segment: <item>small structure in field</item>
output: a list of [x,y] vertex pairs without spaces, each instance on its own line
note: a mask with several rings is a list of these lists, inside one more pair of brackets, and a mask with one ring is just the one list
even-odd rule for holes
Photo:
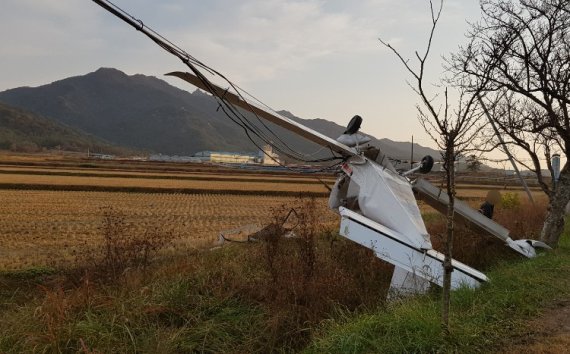
[[226,152],[206,151],[202,151],[197,153],[192,157],[199,158],[202,162],[219,163],[249,164],[258,163],[259,157],[255,154],[250,154],[234,152]]
[[197,158],[189,156],[168,155],[158,154],[153,154],[148,157],[148,161],[169,162],[174,162],[185,163],[187,162],[198,163],[203,161],[199,158]]
[[265,145],[260,153],[261,153],[262,163],[264,165],[273,166],[277,166],[282,164],[282,162],[279,157],[273,150],[271,146],[272,145]]
[[274,153],[270,145],[265,145],[262,150],[260,150],[258,154],[253,153],[233,152],[203,151],[197,153],[193,155],[193,159],[199,159],[203,162],[218,163],[241,164],[260,164],[270,166],[278,166],[282,163],[278,155]]
[[111,160],[117,158],[115,157],[117,156],[108,154],[92,153],[88,153],[88,158],[93,159]]

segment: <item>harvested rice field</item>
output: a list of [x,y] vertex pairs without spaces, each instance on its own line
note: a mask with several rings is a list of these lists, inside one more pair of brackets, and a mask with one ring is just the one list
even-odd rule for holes
[[153,188],[172,189],[185,189],[198,191],[219,190],[248,191],[268,192],[271,191],[300,193],[298,192],[321,193],[327,193],[326,189],[322,184],[294,183],[281,183],[273,181],[254,182],[248,181],[224,181],[169,179],[129,178],[89,176],[65,176],[43,175],[13,174],[0,174],[0,184],[23,185],[76,186],[115,187]]
[[[125,214],[126,220],[142,233],[148,224],[164,225],[172,229],[177,236],[177,245],[189,248],[211,246],[216,242],[220,231],[231,229],[250,224],[263,225],[271,221],[272,209],[295,202],[295,198],[289,197],[200,194],[157,194],[131,193],[0,190],[0,269],[11,269],[29,266],[48,265],[52,262],[68,259],[76,247],[98,244],[101,240],[100,228],[102,223],[103,208],[110,206]],[[326,208],[326,202],[323,198],[316,203],[322,208],[323,221],[334,222],[337,217]]]
[[[178,166],[165,166],[161,172],[159,163],[147,171],[133,169],[137,164],[130,164],[83,168],[78,164],[66,163],[63,167],[26,165],[24,159],[24,165],[0,165],[0,270],[49,265],[69,261],[78,247],[94,247],[102,242],[101,228],[104,209],[110,207],[124,215],[126,220],[136,232],[143,232],[151,225],[164,225],[176,234],[176,248],[187,249],[215,246],[220,232],[246,225],[264,226],[272,220],[272,210],[283,205],[292,205],[302,192],[316,197],[323,224],[336,225],[338,218],[327,207],[328,192],[321,181],[332,187],[334,175],[320,176],[321,182],[312,176],[277,173],[246,172],[239,170],[215,170],[211,167],[200,165],[194,166],[182,164],[177,172]],[[459,185],[458,196],[476,208],[483,200],[490,186]],[[419,202],[423,214],[435,213],[433,209]],[[506,191],[518,194],[521,199],[526,197],[521,190],[512,187]],[[540,193],[534,190],[535,198],[541,198]]]

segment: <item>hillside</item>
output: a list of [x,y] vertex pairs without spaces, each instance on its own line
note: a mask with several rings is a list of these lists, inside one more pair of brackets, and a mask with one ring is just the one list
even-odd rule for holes
[[122,149],[89,135],[77,131],[54,121],[32,113],[0,103],[0,149],[10,150],[24,152],[33,152],[40,151],[44,149],[60,149],[70,151],[85,151],[89,149],[93,151],[107,153],[123,153]]
[[[255,151],[255,147],[247,138],[242,129],[219,111],[216,103],[209,95],[197,90],[191,93],[176,88],[157,78],[141,75],[129,76],[116,69],[101,68],[95,72],[82,76],[68,78],[35,88],[23,87],[0,92],[0,101],[34,112],[118,145],[168,154],[191,154],[204,150]],[[284,111],[281,112],[289,117],[335,139],[344,131],[344,127],[323,119],[304,120]],[[373,142],[392,158],[409,159],[409,143],[397,143],[385,138]],[[273,126],[279,137],[297,150],[307,153],[314,153],[320,147]],[[417,160],[427,154],[438,155],[434,150],[417,146],[414,149]]]

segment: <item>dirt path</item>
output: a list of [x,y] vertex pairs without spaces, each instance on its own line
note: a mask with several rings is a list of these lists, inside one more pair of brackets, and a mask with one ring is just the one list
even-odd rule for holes
[[570,299],[565,299],[557,302],[540,317],[529,322],[526,333],[522,336],[514,340],[513,344],[507,348],[502,352],[511,354],[518,353],[570,353]]

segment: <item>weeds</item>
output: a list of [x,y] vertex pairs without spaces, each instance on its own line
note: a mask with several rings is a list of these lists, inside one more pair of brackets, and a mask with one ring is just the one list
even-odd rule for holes
[[518,205],[516,203],[507,208],[500,208],[496,214],[496,221],[502,225],[509,229],[511,238],[516,239],[526,238],[531,239],[539,239],[540,234],[546,215],[546,201],[542,200],[531,204],[525,201],[521,201]]
[[518,193],[510,192],[503,192],[501,196],[501,204],[502,208],[507,209],[513,209],[518,208],[522,205],[521,204],[520,198]]
[[[482,270],[487,269],[501,261],[518,258],[517,255],[504,245],[504,242],[493,236],[484,233],[479,230],[458,222],[455,226],[455,235],[453,245],[453,258],[474,268]],[[428,230],[432,238],[432,246],[439,251],[443,251],[443,243],[441,235],[444,235],[445,229],[445,219],[439,219],[427,225]]]
[[[127,352],[136,350],[147,352],[264,352],[298,350],[308,343],[313,329],[323,320],[332,316],[341,309],[352,312],[380,306],[387,287],[390,270],[369,251],[351,242],[339,238],[330,230],[322,230],[313,200],[305,199],[274,211],[274,220],[286,230],[294,226],[295,238],[283,237],[283,231],[254,244],[232,244],[216,251],[205,251],[157,260],[151,268],[139,266],[145,252],[125,252],[137,255],[126,259],[118,253],[132,244],[122,238],[132,230],[124,215],[114,210],[104,215],[102,234],[106,240],[104,246],[85,259],[90,270],[97,271],[74,281],[42,286],[40,294],[21,309],[6,310],[6,315],[0,322],[0,338],[4,332],[11,334],[0,341],[0,352],[25,351],[33,344],[20,339],[26,336],[34,337],[33,345],[40,351],[114,351]],[[282,222],[292,206],[296,211],[287,222]],[[22,328],[10,325],[27,317]],[[140,250],[135,242],[135,250]]]
[[299,234],[297,239],[299,248],[303,277],[306,282],[313,277],[316,260],[316,238],[319,232],[319,225],[320,225],[317,214],[317,209],[315,199],[313,198],[308,200],[301,205],[300,212],[297,213],[299,220],[297,228]]
[[[502,261],[518,259],[521,257],[508,248],[502,240],[477,229],[461,223],[456,223],[456,235],[453,246],[453,258],[478,269],[487,269]],[[509,230],[511,239],[538,239],[545,216],[547,206],[543,203],[531,204],[514,198],[520,202],[517,206],[515,203],[508,203],[508,208],[502,205],[495,207],[494,220]],[[430,216],[427,225],[428,231],[432,237],[433,247],[438,250],[442,250],[442,241],[440,236],[445,230],[445,218]]]
[[[141,238],[167,230],[159,220],[146,232],[135,232],[148,227],[130,222],[127,216],[114,209],[104,210],[101,234],[105,241],[99,250],[86,249],[78,264],[82,276],[76,281],[57,280],[53,272],[26,272],[27,281],[42,284],[26,302],[8,302],[0,310],[0,352],[153,352],[168,353],[191,352],[291,352],[305,348],[324,321],[334,323],[352,320],[357,314],[362,314],[351,326],[359,326],[374,339],[383,333],[393,335],[392,348],[422,349],[438,347],[439,323],[436,306],[421,298],[387,306],[383,301],[387,292],[393,267],[376,258],[373,252],[338,236],[335,228],[323,228],[312,199],[303,199],[273,211],[274,224],[280,226],[257,243],[228,245],[216,251],[199,251],[166,257],[156,257],[172,240],[168,231],[149,244],[141,243]],[[460,227],[455,254],[476,263],[489,256],[489,250],[509,250],[500,243]],[[470,308],[485,306],[486,311],[475,322],[487,324],[496,314],[488,307],[484,297],[471,299],[466,295],[457,297],[456,304]],[[530,224],[534,219],[520,213],[540,213],[529,208],[517,211],[526,219],[528,229],[537,227]],[[498,209],[497,217],[515,219],[516,211]],[[352,339],[347,329],[346,336],[338,350],[349,348]],[[511,306],[509,289],[499,304],[507,309]],[[428,226],[431,232],[437,231],[439,219],[434,218]],[[292,227],[296,237],[284,237]],[[315,346],[311,348],[334,348],[337,342],[331,341],[333,347]],[[284,221],[292,207],[296,212]],[[68,272],[63,274],[73,278],[76,273]],[[376,315],[386,310],[391,311],[388,315]],[[415,346],[409,346],[413,338],[417,339]],[[361,348],[371,348],[360,342]]]
[[142,231],[137,231],[133,224],[127,222],[125,214],[111,207],[106,207],[102,209],[103,220],[100,230],[103,239],[102,246],[94,249],[87,247],[75,252],[77,268],[82,269],[87,276],[110,281],[118,281],[127,270],[132,268],[141,269],[144,273],[151,261],[161,250],[170,245],[175,238],[173,230],[156,219],[156,223],[143,225]]
[[512,342],[513,337],[524,336],[527,330],[524,321],[537,315],[548,304],[570,296],[570,281],[566,274],[570,271],[570,233],[567,228],[559,249],[543,256],[502,264],[487,273],[492,281],[478,289],[461,288],[453,293],[451,317],[452,325],[451,335],[446,338],[440,335],[439,318],[439,299],[426,296],[407,300],[380,311],[372,311],[358,315],[350,314],[334,321],[330,321],[305,352],[312,353],[334,352],[341,353],[441,353],[458,353],[499,352]]

